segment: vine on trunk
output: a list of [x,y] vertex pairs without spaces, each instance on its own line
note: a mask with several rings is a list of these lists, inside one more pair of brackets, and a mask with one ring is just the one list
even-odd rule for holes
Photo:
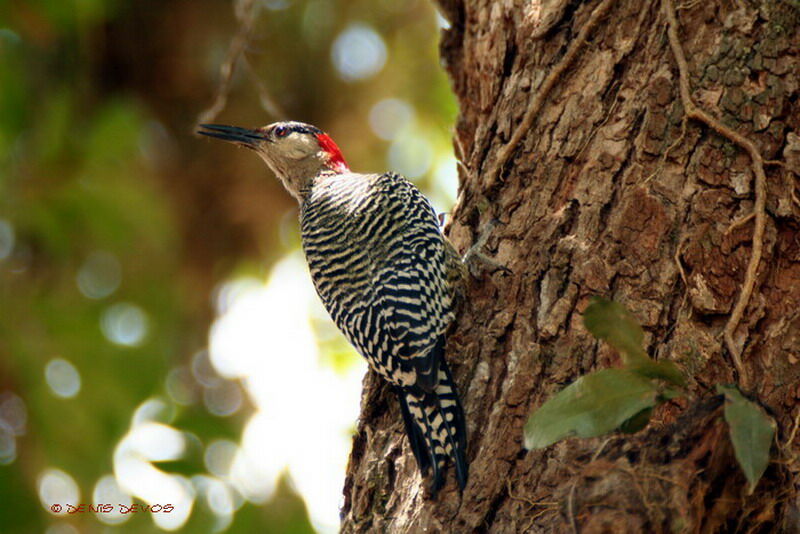
[[[752,242],[752,249],[741,291],[723,332],[725,344],[733,359],[739,378],[740,385],[745,389],[749,387],[749,377],[741,359],[742,348],[736,346],[733,335],[740,322],[755,286],[757,271],[762,256],[763,240],[766,224],[766,178],[763,158],[754,143],[749,139],[724,125],[695,104],[692,98],[689,80],[689,67],[678,34],[678,23],[672,0],[661,0],[668,22],[668,39],[679,70],[679,80],[680,98],[687,118],[698,120],[739,146],[747,152],[750,157],[755,179],[753,216],[755,220]],[[750,215],[733,224],[738,225],[747,221]]]
[[565,55],[552,70],[530,102],[522,120],[509,141],[499,152],[493,166],[486,172],[488,188],[492,187],[498,180],[504,166],[508,161],[520,142],[528,132],[542,107],[548,95],[559,79],[575,59],[589,35],[599,21],[609,10],[614,0],[603,0],[599,6],[593,11],[590,17],[568,49]]

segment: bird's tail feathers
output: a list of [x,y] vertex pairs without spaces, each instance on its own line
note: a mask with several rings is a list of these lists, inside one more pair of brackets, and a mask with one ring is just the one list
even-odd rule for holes
[[429,468],[433,470],[433,481],[430,488],[434,496],[444,484],[447,463],[454,464],[459,487],[463,490],[468,479],[468,468],[466,458],[466,428],[465,419],[454,382],[446,362],[442,359],[438,372],[438,382],[432,392],[426,392],[417,388],[396,388],[406,429],[415,458],[423,475],[427,475]]

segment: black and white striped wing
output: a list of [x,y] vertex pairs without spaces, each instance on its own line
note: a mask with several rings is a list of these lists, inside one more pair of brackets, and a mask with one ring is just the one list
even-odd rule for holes
[[316,184],[301,213],[303,244],[314,284],[323,303],[342,332],[377,372],[396,385],[405,386],[418,385],[428,390],[434,386],[441,350],[433,350],[452,318],[451,295],[448,285],[446,247],[435,214],[430,204],[417,188],[399,175],[388,173],[383,175],[348,174],[324,177]]
[[388,334],[390,353],[396,357],[401,370],[407,372],[413,369],[416,373],[416,385],[428,390],[435,386],[439,362],[443,348],[437,346],[445,329],[452,319],[451,296],[447,278],[447,260],[444,241],[435,213],[427,199],[411,184],[398,175],[389,175],[381,188],[388,210],[381,210],[395,221],[386,225],[394,235],[385,236],[389,241],[388,253],[380,262],[372,281],[374,296],[373,304],[381,325]]

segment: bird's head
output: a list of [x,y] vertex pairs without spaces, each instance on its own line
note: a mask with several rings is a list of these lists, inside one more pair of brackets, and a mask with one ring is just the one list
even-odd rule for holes
[[256,151],[281,180],[288,191],[300,202],[316,176],[325,171],[337,173],[343,173],[349,170],[340,150],[334,141],[320,129],[305,123],[291,121],[274,123],[260,128],[248,129],[232,126],[209,124],[201,124],[197,133],[231,142]]

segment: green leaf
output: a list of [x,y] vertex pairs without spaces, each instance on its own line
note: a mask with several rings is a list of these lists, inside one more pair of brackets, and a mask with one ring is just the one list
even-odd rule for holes
[[619,427],[620,431],[627,434],[633,434],[643,429],[648,424],[654,408],[646,408],[622,423]]
[[611,431],[641,412],[657,404],[658,391],[651,381],[627,370],[617,369],[605,369],[582,377],[558,393],[544,404],[529,417],[524,429],[525,446],[529,449],[546,447],[566,437],[573,435],[580,437],[594,437]]
[[660,393],[660,401],[666,401],[681,397],[683,396],[683,392],[669,388],[664,388]]
[[584,325],[596,338],[606,341],[622,355],[623,365],[632,371],[649,378],[654,378],[664,380],[681,387],[687,385],[683,374],[677,366],[669,360],[653,361],[643,348],[644,333],[632,314],[619,303],[598,297],[594,297],[584,313]]
[[632,315],[619,303],[598,297],[593,297],[591,302],[584,312],[584,325],[595,337],[604,340],[621,353],[625,366],[635,366],[641,362],[650,360],[642,346],[644,337],[643,331]]
[[654,361],[649,359],[645,361],[638,362],[633,366],[628,369],[632,371],[649,378],[661,379],[683,388],[686,384],[685,377],[678,367],[672,361],[664,360]]
[[717,385],[717,392],[724,395],[726,399],[724,410],[724,417],[728,424],[736,458],[749,483],[748,495],[752,493],[768,465],[770,449],[776,428],[776,423],[761,407],[744,397],[735,386],[729,386]]

